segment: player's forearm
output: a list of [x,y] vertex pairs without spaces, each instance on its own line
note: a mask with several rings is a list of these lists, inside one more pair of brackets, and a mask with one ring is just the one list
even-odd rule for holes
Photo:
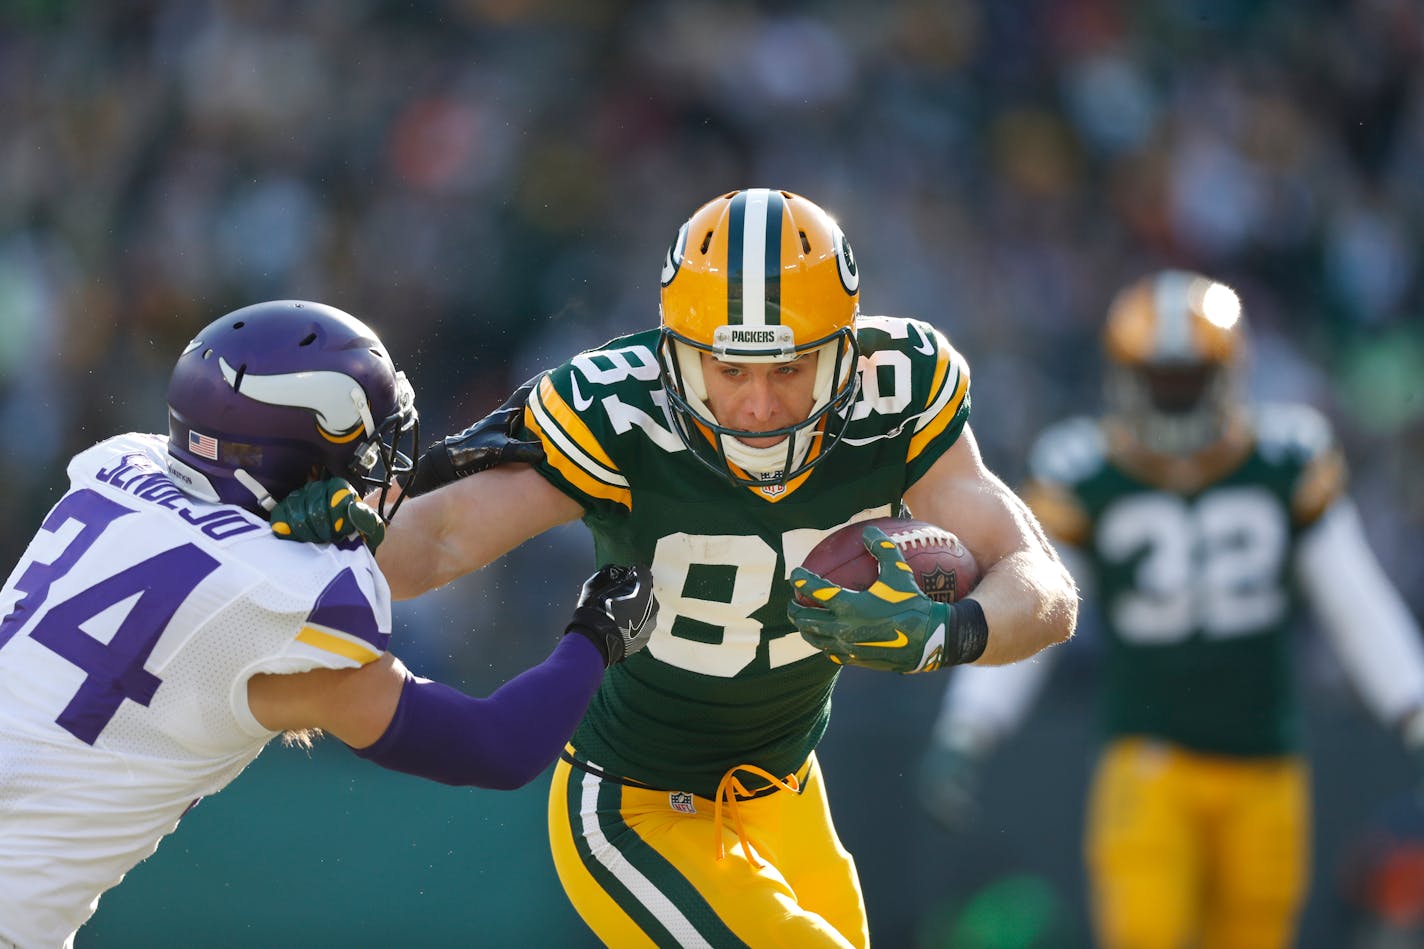
[[1300,585],[1361,696],[1382,722],[1392,725],[1424,700],[1424,641],[1417,622],[1370,547],[1353,504],[1342,500],[1326,513],[1301,543],[1295,564]]
[[998,665],[1019,661],[1071,637],[1076,625],[1078,598],[1073,580],[1059,560],[1048,552],[1022,550],[1010,554],[991,566],[971,594],[983,609],[989,632],[984,652],[976,665]]
[[404,502],[388,529],[386,539],[377,552],[377,560],[396,599],[408,599],[480,569],[533,536],[580,516],[583,510],[526,465],[515,465],[483,471]]
[[407,498],[388,528],[385,540],[376,552],[377,562],[389,584],[394,600],[409,599],[440,586],[470,570],[461,570],[456,553],[447,548],[457,519],[448,498],[437,492],[426,496]]
[[413,677],[406,681],[392,723],[377,742],[355,753],[384,767],[447,784],[509,790],[525,785],[553,762],[579,722],[603,676],[604,658],[592,642],[582,636],[566,636],[544,662],[522,673],[485,698],[474,698],[442,684]]

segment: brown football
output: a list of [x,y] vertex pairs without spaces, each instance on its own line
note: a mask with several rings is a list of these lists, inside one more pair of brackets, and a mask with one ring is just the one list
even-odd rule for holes
[[[861,534],[866,525],[882,529],[896,545],[914,573],[916,583],[927,596],[941,602],[952,602],[966,595],[980,580],[980,570],[973,556],[953,532],[923,521],[891,517],[881,517],[853,523],[837,530],[820,541],[809,553],[801,566],[846,589],[865,590],[878,578],[878,561],[865,549]],[[798,594],[798,600],[808,605],[816,605]]]

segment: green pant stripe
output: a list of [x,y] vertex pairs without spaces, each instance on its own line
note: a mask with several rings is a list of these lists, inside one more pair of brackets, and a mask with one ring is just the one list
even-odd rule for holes
[[[569,776],[567,805],[577,851],[586,868],[603,889],[659,946],[678,947],[705,946],[711,949],[736,949],[745,945],[726,926],[696,888],[672,865],[624,822],[621,815],[622,786],[573,769]],[[593,827],[582,825],[583,801],[590,788],[596,796],[597,812]],[[590,838],[601,848],[602,860],[595,856]]]

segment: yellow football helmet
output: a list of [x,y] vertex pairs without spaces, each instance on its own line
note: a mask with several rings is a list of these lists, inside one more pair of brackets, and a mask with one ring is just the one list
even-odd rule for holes
[[1104,331],[1105,356],[1107,361],[1106,394],[1110,417],[1144,448],[1162,454],[1189,455],[1205,449],[1225,436],[1242,411],[1247,340],[1245,322],[1240,299],[1230,287],[1195,272],[1163,271],[1145,277],[1122,289],[1110,306]]
[[[675,429],[692,454],[710,468],[739,484],[762,487],[785,484],[822,460],[841,437],[858,388],[856,335],[859,277],[853,253],[838,225],[822,208],[802,197],[779,190],[751,189],[724,194],[702,206],[681,227],[666,256],[661,277],[661,368]],[[720,360],[743,362],[788,362],[819,351],[813,408],[803,423],[771,432],[753,432],[720,426],[708,407],[700,356],[705,351]],[[755,448],[741,439],[784,436],[783,443]]]

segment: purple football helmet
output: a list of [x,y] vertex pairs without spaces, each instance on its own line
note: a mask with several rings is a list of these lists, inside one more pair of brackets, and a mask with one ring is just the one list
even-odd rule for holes
[[[345,477],[363,494],[380,489],[379,512],[389,521],[400,501],[384,510],[391,481],[410,475],[418,449],[418,419],[412,389],[373,330],[347,313],[320,303],[283,300],[255,304],[229,313],[203,328],[179,356],[168,387],[170,475],[188,493],[202,500],[234,504],[260,514],[313,477]],[[400,449],[407,438],[411,441],[408,454]]]

